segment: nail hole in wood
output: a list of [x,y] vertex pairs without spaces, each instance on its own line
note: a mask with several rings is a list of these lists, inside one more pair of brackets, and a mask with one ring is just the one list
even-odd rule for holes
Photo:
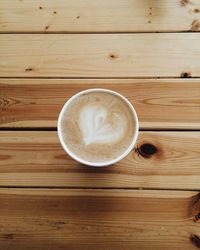
[[49,25],[47,25],[46,27],[45,25],[45,30],[48,30],[49,29]]
[[76,15],[76,19],[79,19],[80,18],[79,14],[77,17]]
[[44,8],[41,6],[39,6],[39,9],[42,10]]
[[53,11],[53,14],[57,14],[57,11]]
[[34,69],[30,68],[26,68],[25,72],[26,71],[32,71]]

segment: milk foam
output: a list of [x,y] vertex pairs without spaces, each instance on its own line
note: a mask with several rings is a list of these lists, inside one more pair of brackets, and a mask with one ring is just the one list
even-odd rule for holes
[[[125,132],[127,128],[127,122],[123,115],[118,112],[112,111],[112,107],[108,110],[109,109],[102,105],[95,106],[87,105],[83,107],[83,108],[80,112],[80,114],[79,125],[83,135],[83,140],[86,146],[87,145],[94,143],[106,144],[115,143],[123,138]],[[108,119],[108,115],[110,118],[112,119]]]
[[132,113],[128,105],[120,98],[110,93],[100,92],[93,92],[81,95],[70,104],[65,111],[61,124],[63,139],[69,150],[75,154],[78,157],[86,161],[102,163],[115,159],[126,151],[132,141],[135,131],[135,124]]

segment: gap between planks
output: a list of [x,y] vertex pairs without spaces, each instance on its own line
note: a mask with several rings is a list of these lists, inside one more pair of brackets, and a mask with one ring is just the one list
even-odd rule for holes
[[[36,128],[30,127],[11,127],[0,127],[0,131],[6,131],[10,132],[15,131],[22,131],[20,132],[27,131],[35,132],[42,131],[40,132],[50,131],[54,132],[57,131],[57,127],[34,127]],[[140,132],[144,131],[153,132],[172,132],[200,132],[200,129],[194,128],[189,129],[183,128],[169,128],[165,127],[167,128],[140,128],[139,130]]]
[[25,186],[21,186],[9,185],[11,186],[4,185],[0,185],[0,190],[5,189],[22,189],[36,190],[60,190],[87,190],[85,191],[95,190],[102,191],[106,190],[123,191],[121,190],[128,191],[160,191],[179,192],[200,192],[200,189],[190,189],[178,188],[180,189],[172,188],[140,188],[134,187],[136,188],[120,187],[122,188],[116,187],[95,187],[87,186],[89,187],[83,186],[85,187],[76,186],[78,187],[66,186]]
[[50,76],[51,77],[43,76],[19,76],[0,76],[0,79],[9,79],[13,80],[22,79],[32,79],[39,80],[41,79],[46,80],[50,79],[57,80],[63,80],[61,79],[70,80],[100,80],[98,79],[107,80],[105,79],[112,80],[134,80],[148,80],[167,79],[165,80],[170,79],[170,80],[177,79],[200,79],[200,76],[190,76],[186,77],[176,76],[143,76],[125,77],[87,77],[60,77],[54,76],[56,77]]
[[87,34],[100,34],[98,35],[107,34],[105,35],[110,34],[149,34],[166,33],[178,33],[176,34],[183,33],[199,33],[200,31],[183,30],[181,31],[173,31],[167,30],[169,31],[133,31],[135,32],[129,31],[124,31],[114,32],[116,31],[98,32],[79,32],[73,31],[75,32],[57,31],[49,31],[48,33],[44,31],[39,32],[41,31],[33,32],[34,31],[28,32],[1,32],[0,30],[0,34],[7,34],[18,35],[23,34],[21,35],[28,34],[28,35],[31,34],[35,35],[40,34],[47,34],[45,35],[52,34],[69,34],[67,35],[74,34],[82,35]]

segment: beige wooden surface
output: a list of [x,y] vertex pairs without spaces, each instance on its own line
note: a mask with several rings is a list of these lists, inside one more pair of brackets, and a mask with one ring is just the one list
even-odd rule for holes
[[199,189],[200,170],[199,166],[200,144],[200,132],[141,132],[137,143],[136,150],[131,152],[128,157],[113,166],[106,168],[95,169],[83,166],[77,163],[65,154],[58,141],[57,133],[52,131],[48,132],[42,132],[38,131],[26,132],[17,131],[9,132],[1,131],[0,136],[0,186],[16,186],[69,187],[91,187],[120,188],[138,188]]
[[[0,0],[0,250],[109,250],[194,250],[200,248],[200,206],[199,202],[200,178],[200,8],[200,0],[84,0],[11,0]],[[81,90],[93,87],[108,88],[119,92],[127,97],[133,104],[138,114],[140,123],[140,132],[136,147],[124,160],[108,168],[90,168],[77,163],[65,154],[58,141],[56,129],[57,117],[64,102],[72,95]]]
[[1,210],[0,217],[1,222],[0,233],[1,249],[13,249],[22,250],[31,249],[55,250],[55,245],[58,250],[71,249],[128,249],[153,249],[194,250],[198,248],[198,236],[200,232],[199,222],[197,222],[195,217],[198,212],[199,200],[199,196],[197,192],[156,191],[100,190],[51,190],[43,189],[39,190],[33,189],[0,189]]
[[200,83],[199,79],[150,79],[132,80],[122,79],[118,80],[114,79],[99,80],[91,79],[76,80],[70,79],[50,79],[46,80],[42,79],[0,79],[0,112],[1,110],[0,123],[0,127],[56,127],[58,115],[61,108],[69,97],[79,91],[89,88],[96,88],[100,87],[107,88],[117,91],[128,97],[135,107],[138,114],[141,129],[200,129]]
[[0,32],[81,32],[134,32],[177,31],[198,31],[200,28],[199,18],[200,8],[200,4],[199,0],[144,0],[140,1],[136,0],[83,0],[72,0],[74,1],[66,0],[27,0],[12,0],[12,2],[7,0],[0,0],[0,13],[1,19],[0,28]]
[[40,35],[23,34],[15,35],[11,34],[1,35],[0,40],[0,53],[1,57],[0,68],[0,76],[11,77],[126,77],[179,77],[185,74],[195,77],[200,77],[200,33],[171,33],[162,34],[155,33],[153,34],[38,34]]

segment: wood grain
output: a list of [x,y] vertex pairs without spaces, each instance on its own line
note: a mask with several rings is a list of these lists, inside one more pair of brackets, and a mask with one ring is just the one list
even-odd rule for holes
[[102,0],[72,0],[59,0],[55,1],[51,0],[30,0],[28,1],[12,0],[12,4],[6,0],[0,0],[0,13],[1,19],[0,28],[0,32],[80,32],[141,32],[170,31],[186,31],[190,30],[195,31],[199,31],[200,25],[195,25],[194,21],[199,22],[200,5],[199,0],[186,1],[182,0],[150,0],[152,1],[146,0],[141,1],[135,0],[108,0],[110,1]]
[[50,79],[46,80],[42,79],[0,79],[0,127],[56,127],[58,115],[63,105],[68,98],[79,91],[90,88],[108,88],[119,92],[128,98],[133,104],[137,111],[140,123],[140,129],[200,129],[200,79],[169,79],[125,80],[110,80],[108,79],[104,80],[86,79],[80,80]]
[[200,170],[199,166],[200,144],[200,132],[141,132],[138,139],[136,149],[129,154],[130,155],[117,164],[106,168],[93,168],[80,165],[69,157],[61,147],[57,137],[57,132],[39,132],[34,131],[30,132],[25,131],[21,132],[17,131],[0,131],[0,186],[4,186],[57,187],[61,187],[122,188],[146,188],[189,189],[200,189]]
[[42,34],[38,35],[24,34],[17,35],[7,34],[2,34],[0,38],[0,53],[1,57],[0,68],[0,77],[82,77],[106,77],[110,78],[115,77],[174,77],[186,76],[200,77],[200,33],[191,33],[167,34],[156,33],[154,34],[64,34]]
[[167,250],[171,249],[176,250],[193,250],[197,249],[198,239],[200,232],[199,222],[196,222],[195,216],[199,211],[199,195],[195,192],[155,191],[99,190],[50,190],[42,189],[38,190],[30,189],[0,189],[0,199],[1,203],[0,210],[0,249],[24,250],[28,249],[32,250],[39,249],[48,250],[83,249],[140,249],[145,250],[150,249],[159,250],[163,249]]

